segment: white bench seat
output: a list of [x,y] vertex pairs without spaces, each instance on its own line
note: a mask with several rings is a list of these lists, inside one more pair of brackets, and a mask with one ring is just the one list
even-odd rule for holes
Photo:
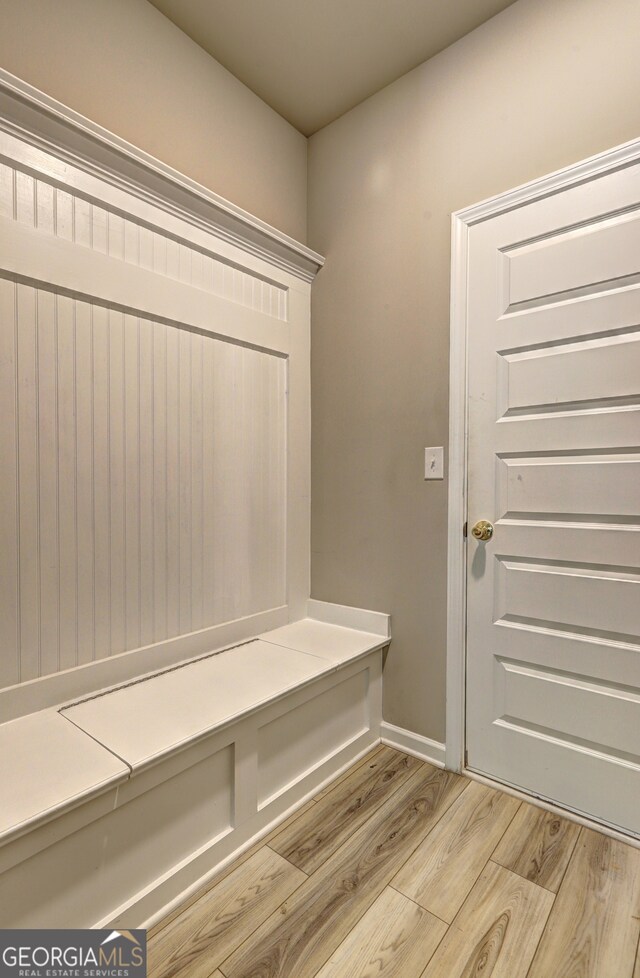
[[342,664],[356,659],[388,644],[389,638],[376,634],[324,622],[309,618],[298,621],[265,633],[261,636],[264,641],[309,654],[322,657],[335,664]]
[[126,762],[134,773],[259,709],[335,668],[381,647],[387,641],[378,636],[307,619],[264,634],[259,639],[169,670],[64,709],[61,714]]
[[263,706],[312,680],[327,669],[327,660],[256,640],[192,662],[63,710],[63,715],[127,762],[134,773]]
[[21,718],[0,725],[0,783],[2,787],[2,802],[0,806],[0,844],[8,843],[46,821],[58,816],[129,778],[130,771],[126,764],[93,740],[53,709]]

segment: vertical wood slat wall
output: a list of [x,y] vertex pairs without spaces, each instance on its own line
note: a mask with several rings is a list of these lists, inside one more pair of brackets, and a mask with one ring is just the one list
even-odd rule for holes
[[112,257],[241,304],[279,320],[287,321],[287,290],[280,284],[264,276],[248,272],[230,261],[224,261],[201,250],[145,225],[141,222],[56,186],[0,161],[0,215]]
[[[6,687],[286,604],[287,361],[284,356],[120,309],[0,272],[0,547],[2,554],[0,593],[0,686]],[[279,321],[287,321],[287,289],[15,168],[0,162],[0,217],[186,284],[239,305]]]

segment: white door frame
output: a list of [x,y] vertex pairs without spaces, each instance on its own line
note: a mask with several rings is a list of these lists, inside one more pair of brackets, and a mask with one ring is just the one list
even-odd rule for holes
[[466,541],[464,527],[467,517],[467,344],[468,314],[467,303],[468,241],[469,229],[474,225],[516,208],[634,164],[640,162],[640,139],[627,143],[452,214],[452,252],[450,320],[450,391],[448,529],[447,644],[446,717],[446,768],[459,772],[465,769],[465,731],[466,615]]

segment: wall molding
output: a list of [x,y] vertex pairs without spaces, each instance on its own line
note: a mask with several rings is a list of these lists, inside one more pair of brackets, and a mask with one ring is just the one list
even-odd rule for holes
[[207,232],[279,267],[310,283],[324,263],[325,258],[193,180],[6,71],[0,68],[0,130],[16,136],[29,144],[79,168]]
[[445,745],[408,730],[393,725],[383,720],[380,727],[381,742],[386,745],[417,757],[439,768],[445,768]]
[[448,769],[461,772],[465,767],[465,723],[466,621],[466,542],[464,528],[467,517],[467,353],[468,318],[467,298],[469,233],[473,226],[494,217],[636,164],[640,161],[640,139],[636,139],[458,211],[452,214],[451,300],[450,305],[450,364],[448,530],[447,635],[446,724],[446,764]]

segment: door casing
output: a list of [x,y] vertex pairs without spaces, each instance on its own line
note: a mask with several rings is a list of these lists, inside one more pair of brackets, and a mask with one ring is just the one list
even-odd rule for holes
[[450,392],[448,518],[446,734],[445,762],[448,769],[459,772],[465,771],[465,725],[466,707],[465,684],[466,662],[466,547],[465,526],[467,519],[467,432],[468,410],[467,395],[468,319],[467,310],[468,234],[471,227],[505,212],[553,195],[578,184],[582,184],[640,161],[640,139],[624,144],[472,206],[452,213],[452,245],[450,331]]

